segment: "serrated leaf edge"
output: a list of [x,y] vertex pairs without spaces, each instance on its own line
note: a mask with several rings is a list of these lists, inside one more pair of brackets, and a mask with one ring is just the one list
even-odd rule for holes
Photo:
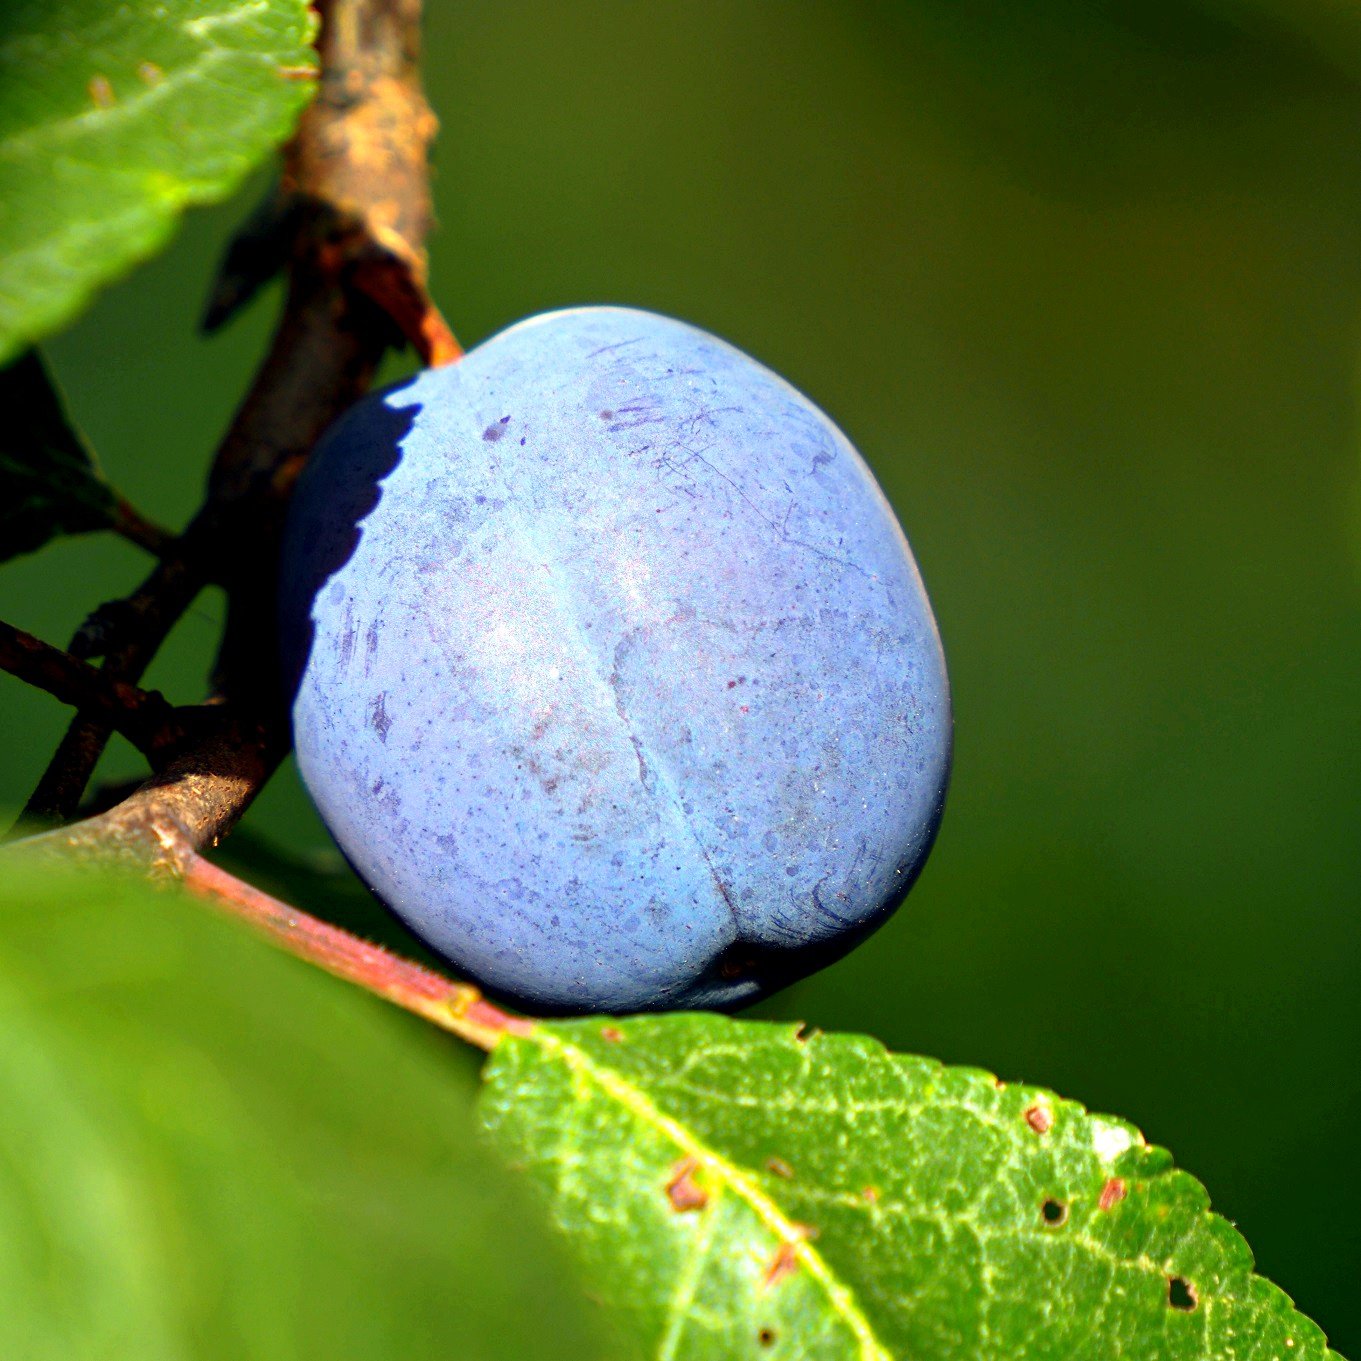
[[[1051,1117],[1076,1118],[1094,1123],[1094,1135],[1106,1142],[1118,1131],[1121,1149],[1096,1149],[1103,1162],[1117,1162],[1122,1153],[1157,1159],[1162,1165],[1129,1171],[1147,1185],[1173,1177],[1197,1203],[1188,1210],[1207,1232],[1227,1239],[1244,1260],[1238,1265],[1247,1286],[1276,1299],[1292,1316],[1296,1326],[1311,1334],[1327,1361],[1346,1361],[1342,1354],[1330,1347],[1322,1327],[1300,1311],[1290,1294],[1272,1280],[1258,1273],[1250,1245],[1232,1222],[1213,1210],[1206,1187],[1192,1174],[1177,1165],[1166,1148],[1148,1141],[1137,1126],[1119,1117],[1094,1112],[1079,1101],[1027,1083],[1004,1083],[984,1068],[894,1051],[875,1037],[848,1032],[807,1031],[803,1023],[744,1021],[709,1013],[677,1013],[691,1018],[703,1015],[733,1028],[755,1025],[783,1033],[786,1040],[819,1047],[868,1046],[895,1065],[921,1065],[939,1080],[958,1081],[969,1087],[1002,1089],[1008,1087],[1048,1106]],[[659,1109],[647,1095],[613,1070],[601,1066],[586,1052],[538,1024],[530,1032],[513,1036],[513,1043],[531,1045],[592,1082],[636,1118],[665,1135],[675,1146],[739,1196],[820,1284],[838,1316],[850,1326],[861,1347],[860,1356],[871,1361],[899,1361],[881,1342],[849,1290],[811,1244],[800,1226],[789,1220],[740,1167],[732,1164]],[[1120,1262],[1165,1274],[1168,1266],[1141,1253]],[[1206,1302],[1207,1309],[1220,1303],[1213,1295]],[[659,1017],[638,1017],[645,1022]]]
[[562,1061],[575,1075],[585,1076],[638,1120],[667,1137],[683,1155],[692,1158],[718,1182],[740,1198],[820,1286],[836,1315],[843,1320],[855,1336],[862,1361],[895,1361],[892,1355],[880,1341],[846,1285],[839,1279],[799,1225],[787,1218],[773,1201],[739,1168],[696,1138],[681,1123],[663,1113],[646,1094],[618,1074],[597,1064],[586,1052],[538,1026],[524,1039]]

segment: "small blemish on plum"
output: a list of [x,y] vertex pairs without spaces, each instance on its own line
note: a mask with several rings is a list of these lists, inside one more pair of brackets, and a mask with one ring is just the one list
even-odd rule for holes
[[614,419],[615,414],[613,410],[605,409],[598,413],[601,420],[609,421]]
[[369,721],[370,725],[378,735],[381,742],[385,743],[392,724],[391,719],[386,710],[387,692],[381,692],[370,702],[370,712]]
[[494,443],[501,439],[505,432],[503,426],[498,422],[487,426],[482,435],[483,440],[487,442]]

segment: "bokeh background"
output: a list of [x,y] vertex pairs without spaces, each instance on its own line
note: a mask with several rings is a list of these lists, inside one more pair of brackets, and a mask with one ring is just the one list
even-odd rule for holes
[[[1361,166],[1361,22],[1325,1],[859,0],[691,0],[683,6],[428,0],[426,83],[444,128],[437,150],[434,292],[466,344],[545,307],[612,300],[674,313],[722,334],[787,376],[835,416],[874,467],[913,541],[944,635],[957,704],[957,761],[945,826],[932,860],[903,912],[852,957],[760,1009],[1048,1086],[1135,1121],[1200,1177],[1276,1279],[1346,1352],[1361,1354],[1361,1181],[1353,1174],[1361,1101]],[[76,416],[118,484],[153,516],[179,526],[196,506],[207,459],[270,329],[275,293],[213,341],[193,330],[213,265],[261,184],[232,204],[191,216],[173,248],[103,299],[48,351]],[[340,870],[290,766],[253,811],[232,854],[306,902],[395,939]],[[143,566],[124,544],[72,540],[0,571],[0,615],[60,643],[94,604],[135,584]],[[0,675],[0,803],[21,803],[65,724],[64,710]],[[185,701],[197,697],[222,605],[208,595],[180,628],[149,681]],[[106,778],[137,771],[126,747],[109,753]]]

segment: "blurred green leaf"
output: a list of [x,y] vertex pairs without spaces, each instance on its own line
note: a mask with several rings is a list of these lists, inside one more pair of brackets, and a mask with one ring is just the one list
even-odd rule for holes
[[115,4],[108,0],[11,0],[0,11],[0,361],[71,319],[96,289],[163,245],[184,206],[221,199],[287,132],[312,91],[312,81],[295,77],[312,63],[312,13],[304,0],[170,0],[152,7]]
[[89,448],[69,423],[61,401],[37,352],[31,351],[0,371],[0,408],[6,415],[0,430],[0,562],[38,548],[55,536],[110,527],[115,523],[118,502],[112,489],[97,470]]
[[528,1036],[507,1038],[492,1056],[482,1110],[496,1143],[538,1183],[601,1295],[624,1319],[641,1355],[675,1358],[756,1356],[1079,1361],[1331,1357],[1323,1336],[1274,1285],[1252,1274],[1252,1253],[1230,1223],[1210,1213],[1203,1187],[1131,1127],[1034,1088],[1005,1085],[985,1073],[891,1053],[865,1036],[815,1034],[801,1039],[797,1026],[741,1022],[704,1014],[539,1025]]
[[561,1284],[532,1207],[480,1151],[471,1111],[472,1063],[445,1038],[285,957],[191,900],[99,878],[21,878],[10,859],[0,870],[0,1356],[17,1360],[211,1358],[510,1358],[594,1354],[571,1289]]

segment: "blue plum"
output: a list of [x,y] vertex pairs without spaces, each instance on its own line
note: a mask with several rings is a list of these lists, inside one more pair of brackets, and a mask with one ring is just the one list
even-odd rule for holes
[[950,763],[951,717],[943,657],[929,603],[903,533],[863,460],[826,415],[776,375],[719,339],[674,320],[626,308],[590,307],[533,317],[493,337],[458,363],[361,402],[324,439],[299,487],[285,539],[281,620],[300,772],[326,824],[363,881],[423,940],[495,993],[544,1012],[739,1005],[834,960],[886,919],[916,879],[939,825]]

